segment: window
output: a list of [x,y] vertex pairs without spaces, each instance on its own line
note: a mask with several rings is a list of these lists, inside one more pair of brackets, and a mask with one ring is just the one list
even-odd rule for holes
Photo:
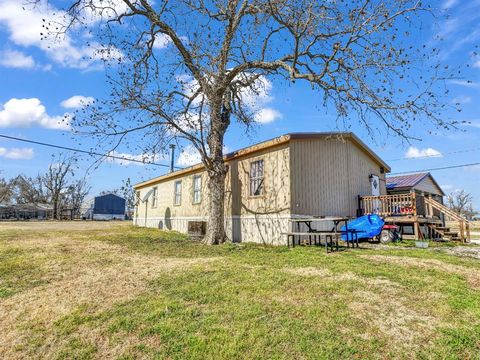
[[197,204],[201,202],[201,191],[202,181],[201,175],[195,175],[193,178],[193,204]]
[[181,200],[182,182],[180,181],[176,181],[174,184],[174,205],[179,205],[181,204]]
[[155,187],[153,188],[152,197],[152,208],[156,208],[157,207],[157,203],[158,189],[159,188]]
[[264,188],[264,160],[258,160],[251,163],[250,168],[250,173],[249,186],[250,196],[258,196],[263,194]]

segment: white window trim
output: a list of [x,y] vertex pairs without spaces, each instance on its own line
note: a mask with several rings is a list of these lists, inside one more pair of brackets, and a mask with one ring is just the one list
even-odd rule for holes
[[[265,177],[265,163],[264,159],[258,159],[250,162],[250,167],[248,175],[248,193],[249,197],[260,197],[264,195],[265,191],[265,185],[264,181]],[[252,178],[252,167],[253,167],[255,163],[260,163],[258,162],[262,162],[262,177],[258,176],[254,178]],[[259,181],[257,180],[261,180],[262,188],[262,190],[260,194],[252,194],[252,182],[255,181]]]
[[[174,204],[175,206],[179,206],[181,205],[182,197],[182,180],[176,180],[174,183]],[[177,184],[180,184],[180,191],[178,192],[178,196],[179,200],[177,204]]]
[[153,187],[152,198],[152,202],[151,207],[153,208],[157,208],[158,204],[158,186],[154,186],[156,187]]
[[[194,175],[192,179],[192,204],[200,204],[202,200],[202,175]],[[198,179],[199,179],[200,183],[198,191],[195,187],[195,180]],[[195,193],[198,192],[199,201],[195,201]]]

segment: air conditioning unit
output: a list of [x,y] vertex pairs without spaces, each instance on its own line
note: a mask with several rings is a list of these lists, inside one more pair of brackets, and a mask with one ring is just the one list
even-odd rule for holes
[[202,239],[205,235],[207,222],[205,221],[188,221],[188,233],[189,237],[193,239],[198,240]]

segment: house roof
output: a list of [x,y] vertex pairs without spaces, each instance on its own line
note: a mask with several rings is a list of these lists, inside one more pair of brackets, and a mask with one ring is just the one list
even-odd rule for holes
[[419,183],[426,177],[431,174],[427,173],[417,173],[415,174],[410,174],[406,175],[396,176],[387,177],[386,181],[387,187],[388,188],[390,189],[408,187],[413,187]]
[[[391,170],[390,166],[375,153],[357,136],[352,132],[310,132],[308,133],[290,133],[262,142],[238,150],[224,155],[224,160],[227,161],[235,159],[260,151],[288,143],[292,140],[329,139],[327,138],[349,139],[381,166],[384,168],[386,173],[390,172]],[[151,179],[134,185],[135,190],[158,182],[173,178],[178,177],[204,169],[204,165],[200,163],[184,169],[179,170]]]
[[108,196],[113,196],[121,199],[125,199],[123,197],[116,194],[112,192],[109,192],[105,193],[95,196],[95,198],[100,198]]
[[433,182],[438,188],[444,196],[443,190],[441,188],[429,172],[425,172],[423,173],[416,173],[404,175],[395,176],[391,176],[386,178],[386,186],[388,190],[399,189],[410,189],[416,186],[426,178],[430,177]]

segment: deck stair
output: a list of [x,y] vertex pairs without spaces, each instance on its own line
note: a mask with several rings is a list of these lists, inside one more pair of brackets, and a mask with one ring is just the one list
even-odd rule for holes
[[427,226],[430,230],[430,235],[433,239],[449,241],[458,241],[462,239],[459,236],[458,232],[452,231],[448,227],[444,227],[440,226],[437,224],[427,224]]
[[470,233],[470,225],[468,221],[463,217],[449,208],[433,199],[425,196],[425,203],[430,209],[430,213],[432,213],[432,208],[436,209],[445,215],[446,217],[459,222],[459,230],[460,234],[456,232],[452,232],[449,228],[436,227],[433,224],[428,227],[434,231],[432,232],[439,234],[443,233],[442,238],[447,239],[460,241],[465,242],[470,242],[471,238]]

